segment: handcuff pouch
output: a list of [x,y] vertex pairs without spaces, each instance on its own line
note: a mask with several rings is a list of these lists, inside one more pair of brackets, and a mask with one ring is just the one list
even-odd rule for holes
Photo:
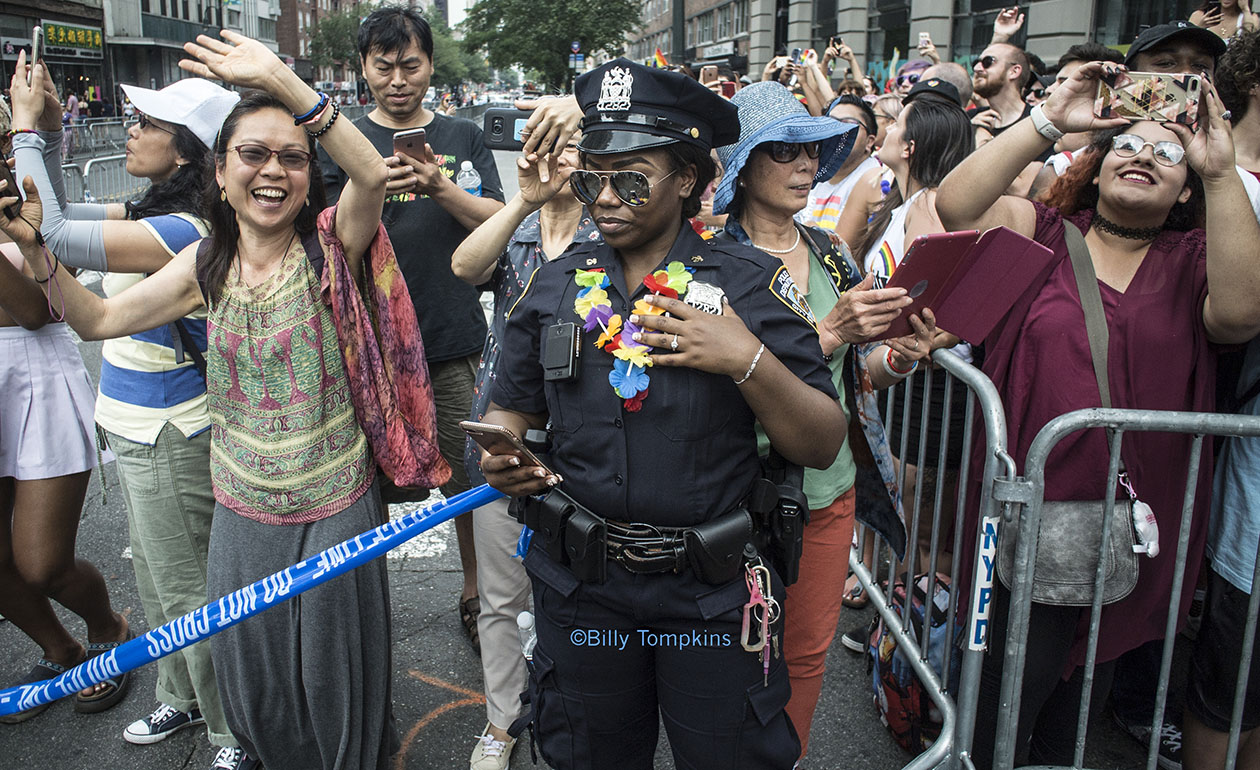
[[754,531],[752,518],[748,510],[743,507],[686,530],[684,536],[686,554],[693,571],[702,582],[712,585],[722,585],[738,578],[743,566],[743,553],[745,545],[752,541]]

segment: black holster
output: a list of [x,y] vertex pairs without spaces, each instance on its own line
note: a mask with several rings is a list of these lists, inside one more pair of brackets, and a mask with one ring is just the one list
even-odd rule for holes
[[763,458],[763,478],[756,482],[749,497],[749,508],[758,526],[759,534],[756,544],[760,552],[768,555],[785,586],[795,583],[799,576],[799,564],[803,549],[804,528],[809,522],[810,514],[807,499],[803,492],[803,467],[788,462],[772,448],[770,458]]

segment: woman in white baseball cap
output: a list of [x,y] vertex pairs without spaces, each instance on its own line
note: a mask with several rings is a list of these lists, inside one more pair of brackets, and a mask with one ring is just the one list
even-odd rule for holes
[[[214,501],[209,474],[210,424],[202,359],[206,336],[205,313],[197,312],[168,325],[105,342],[95,418],[117,456],[117,467],[130,519],[132,560],[148,626],[154,628],[201,606],[206,598],[206,563]],[[51,252],[67,265],[107,272],[102,284],[107,295],[116,295],[148,274],[159,271],[174,255],[209,232],[199,214],[202,192],[213,175],[211,146],[226,115],[239,100],[238,95],[202,78],[183,79],[159,90],[122,85],[140,119],[128,127],[126,171],[149,185],[138,199],[121,203],[66,203],[60,168],[62,133],[52,82],[45,74],[43,111],[35,114],[24,102],[15,109],[17,175],[33,177],[45,204],[41,232]],[[238,767],[241,752],[227,725],[208,645],[197,645],[163,658],[158,664],[157,709],[126,727],[123,738],[133,744],[153,744],[184,728],[205,723],[211,743],[221,747],[214,767]],[[95,653],[128,638],[124,624],[118,634],[107,639],[90,638]],[[80,704],[80,710],[103,710],[121,698],[119,687],[113,697]]]

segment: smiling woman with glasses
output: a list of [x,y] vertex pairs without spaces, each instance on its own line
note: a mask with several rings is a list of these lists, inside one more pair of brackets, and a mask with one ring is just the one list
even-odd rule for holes
[[[388,171],[383,159],[326,95],[314,92],[260,42],[224,30],[222,40],[203,36],[186,46],[181,68],[201,77],[215,77],[252,92],[212,116],[194,111],[186,120],[206,146],[213,145],[213,172],[205,176],[209,235],[183,248],[165,266],[114,297],[101,300],[57,265],[50,267],[20,220],[2,223],[54,298],[64,293],[66,320],[86,339],[117,337],[168,324],[194,312],[206,314],[204,371],[190,371],[206,390],[199,404],[208,414],[206,465],[213,506],[200,600],[221,596],[380,524],[385,519],[375,467],[380,463],[401,485],[435,487],[449,479],[449,469],[437,453],[431,393],[413,310],[380,222]],[[216,759],[216,767],[386,768],[397,740],[390,711],[391,638],[388,580],[380,560],[301,596],[300,610],[265,614],[214,637],[209,646],[230,740]],[[364,394],[379,393],[403,407],[409,426],[424,438],[400,450],[382,439],[388,421]],[[322,179],[311,163],[316,138],[350,178],[336,207],[325,210]],[[371,368],[359,352],[371,343],[387,364]],[[133,726],[140,742],[151,742],[159,726]],[[133,142],[170,137],[134,128]],[[309,709],[308,693],[320,691],[319,709]],[[161,115],[131,93],[137,108]],[[275,729],[275,714],[284,713],[284,729]],[[183,415],[171,416],[176,427],[187,425]]]
[[[210,474],[210,423],[205,380],[193,361],[205,354],[206,314],[191,308],[164,324],[105,340],[95,417],[117,459],[116,464],[130,523],[132,561],[148,626],[152,629],[200,607],[206,600],[205,568],[214,503]],[[127,127],[126,172],[150,183],[141,196],[126,203],[97,204],[67,203],[61,184],[59,114],[51,103],[30,107],[24,82],[13,90],[16,116],[25,122],[34,109],[39,135],[19,134],[18,176],[32,175],[41,194],[43,217],[40,231],[51,253],[68,266],[106,272],[101,284],[106,297],[118,297],[148,273],[158,273],[182,250],[204,237],[210,228],[202,216],[203,193],[213,179],[211,146],[222,121],[238,100],[238,95],[201,78],[184,78],[159,91],[125,84],[122,88],[139,114]],[[157,708],[127,726],[122,738],[134,744],[152,744],[191,722],[199,710],[211,743],[231,757],[240,749],[227,724],[208,646],[200,644],[158,661]],[[101,710],[116,702],[121,690],[105,688],[92,699],[90,709]],[[109,635],[90,627],[90,641],[109,644],[126,634],[120,629]],[[178,484],[172,484],[162,468],[184,468]]]
[[[1260,310],[1254,287],[1260,284],[1260,265],[1254,257],[1260,230],[1235,168],[1233,141],[1216,91],[1206,81],[1196,130],[1180,124],[1095,118],[1093,104],[1101,72],[1116,65],[1094,62],[1082,65],[1026,118],[976,152],[941,183],[936,207],[946,228],[961,230],[1006,226],[1047,247],[1044,258],[1024,259],[1006,276],[1024,291],[986,342],[983,368],[1001,393],[1014,454],[1020,458],[1042,427],[1062,413],[1100,405],[1100,395],[1091,355],[1092,337],[1085,308],[1096,303],[1105,320],[1110,401],[1117,408],[1214,412],[1217,344],[1243,343],[1260,334]],[[1086,608],[1033,602],[1028,623],[1028,659],[1015,745],[1030,746],[1028,765],[1070,765],[1075,751],[1076,725],[1042,717],[1078,711],[1087,643]],[[1174,559],[1143,559],[1136,586],[1128,596],[1105,606],[1098,638],[1096,681],[1109,682],[1117,657],[1164,636],[1167,608],[1176,577]],[[1162,532],[1179,531],[1191,437],[1159,433],[1126,434],[1123,458],[1133,492],[1152,509]],[[1108,446],[1103,430],[1079,434],[1046,470],[1046,500],[1099,500],[1107,493]],[[1043,204],[1003,194],[1020,170],[1065,133],[1095,131],[1095,138],[1051,188]],[[1000,686],[1010,591],[995,583],[991,650],[982,667],[982,693],[996,693]],[[1198,575],[1205,542],[1212,463],[1207,457],[1200,467],[1185,575]],[[982,694],[974,744],[976,767],[990,768],[998,701]],[[978,513],[970,509],[964,529],[974,541]],[[1195,582],[1188,579],[1178,600],[1188,607]],[[1073,548],[1074,543],[1054,542],[1055,549]]]

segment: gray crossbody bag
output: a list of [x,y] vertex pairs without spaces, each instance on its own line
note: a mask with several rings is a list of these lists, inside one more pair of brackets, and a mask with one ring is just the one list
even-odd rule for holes
[[[1032,600],[1042,604],[1066,606],[1088,606],[1092,603],[1106,501],[1044,501],[1033,577]],[[1103,408],[1111,408],[1107,360],[1109,334],[1096,276],[1083,235],[1073,223],[1064,220],[1066,240],[1084,313],[1092,360]],[[1127,596],[1137,585],[1140,555],[1133,549],[1137,542],[1133,521],[1133,499],[1115,501],[1110,521],[1109,547],[1104,557],[1103,604],[1113,603]],[[998,576],[1008,588],[1016,577],[1014,567],[1017,521],[1001,529],[998,547]],[[1119,473],[1125,474],[1122,462]]]

